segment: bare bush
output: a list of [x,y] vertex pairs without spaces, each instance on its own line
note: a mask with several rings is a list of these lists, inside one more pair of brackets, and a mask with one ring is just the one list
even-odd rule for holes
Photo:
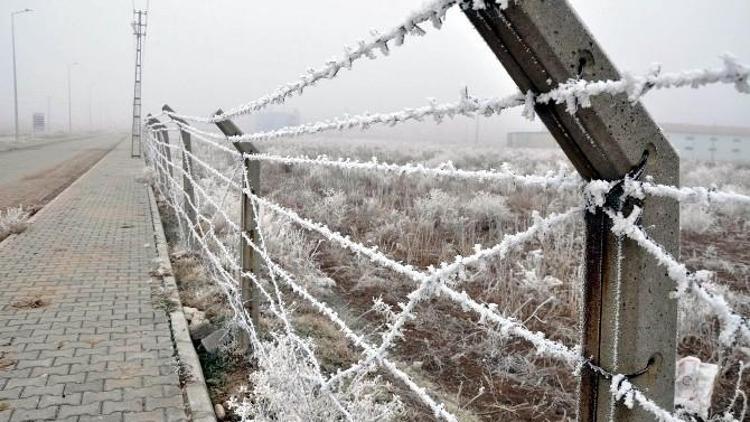
[[315,372],[311,364],[307,362],[302,351],[287,337],[279,336],[265,346],[266,356],[260,360],[258,369],[250,375],[251,389],[247,390],[244,397],[233,397],[228,403],[228,407],[244,421],[299,421],[326,422],[338,419],[341,413],[339,406],[343,406],[354,421],[398,421],[403,413],[403,404],[389,389],[390,385],[377,377],[368,376],[356,379],[344,389],[329,395],[322,391],[316,381]]
[[0,211],[0,241],[13,234],[18,234],[24,232],[28,227],[28,223],[29,215],[22,206],[10,208],[4,211]]

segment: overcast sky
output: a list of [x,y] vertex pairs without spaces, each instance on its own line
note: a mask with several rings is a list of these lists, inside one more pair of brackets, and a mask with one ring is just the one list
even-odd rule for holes
[[[424,0],[286,0],[151,0],[144,66],[144,112],[158,112],[164,102],[183,114],[209,114],[218,107],[229,108],[270,92],[280,84],[292,81],[309,67],[317,67],[343,51],[343,46],[367,37],[370,29],[388,29]],[[67,65],[72,62],[72,106],[74,128],[89,128],[89,109],[94,127],[113,126],[128,128],[131,113],[134,45],[130,23],[132,16],[131,0],[1,0],[0,5],[0,100],[0,133],[13,130],[10,12],[29,7],[35,12],[16,16],[16,28],[20,114],[23,128],[28,131],[32,111],[46,112],[49,103],[53,127],[63,129],[67,123]],[[358,62],[352,71],[343,71],[334,81],[324,81],[286,104],[286,108],[299,110],[304,121],[366,111],[390,111],[406,106],[423,106],[429,96],[442,101],[456,101],[460,88],[466,84],[475,96],[503,96],[515,92],[514,84],[459,10],[450,10],[445,27],[439,31],[426,24],[427,37],[407,39],[405,47],[394,49],[389,57]],[[731,51],[745,63],[750,62],[750,0],[630,0],[570,0],[619,69],[642,73],[654,62],[662,63],[665,71],[720,65],[718,54]],[[644,102],[658,121],[750,126],[750,95],[739,95],[729,86],[651,93]],[[481,137],[486,140],[502,136],[506,131],[539,127],[522,120],[516,111],[505,116],[481,120]],[[475,122],[465,119],[439,128],[426,122],[408,127],[421,137],[465,137]],[[136,7],[146,7],[145,0],[139,0]]]

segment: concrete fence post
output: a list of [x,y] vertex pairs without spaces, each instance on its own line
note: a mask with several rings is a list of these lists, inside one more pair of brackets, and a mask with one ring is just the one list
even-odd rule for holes
[[[190,133],[180,128],[180,136],[184,150],[188,152],[182,154],[183,182],[183,189],[185,192],[185,209],[188,217],[189,223],[193,228],[197,228],[197,211],[193,206],[197,208],[198,204],[196,198],[193,184],[191,179],[195,180],[195,175],[193,171],[193,165],[190,154],[192,154],[192,146]],[[162,109],[166,113],[175,113],[169,106],[165,104]],[[171,119],[183,124],[187,124],[184,120],[169,115]]]
[[[631,240],[618,238],[610,232],[611,222],[602,211],[586,214],[586,265],[583,289],[582,342],[583,354],[595,364],[609,371],[628,375],[629,381],[662,407],[672,411],[674,396],[677,302],[669,297],[675,285],[651,256]],[[493,2],[485,2],[487,7],[481,10],[465,9],[465,14],[522,91],[546,92],[571,79],[600,80],[620,78],[620,74],[566,0],[525,0],[511,3],[507,9],[502,10]],[[584,179],[618,180],[642,164],[645,156],[644,174],[653,177],[656,183],[679,185],[679,158],[641,103],[632,104],[622,95],[592,97],[591,106],[570,115],[563,105],[536,105],[535,110]],[[585,367],[580,380],[579,421],[654,421],[652,415],[637,406],[630,410],[620,402],[616,403],[609,391],[609,380]],[[679,256],[679,206],[675,200],[650,197],[644,200],[641,224],[651,237],[675,256]]]
[[[166,126],[157,119],[148,114],[147,119],[148,126],[153,130],[151,136],[155,135],[156,139],[165,144],[169,144],[169,138],[168,134],[165,130]],[[161,159],[166,172],[173,178],[173,172],[171,154],[171,148],[165,145],[157,145],[157,149],[163,156]],[[161,174],[163,171],[159,171],[159,175],[163,186],[171,191],[169,180],[166,174]]]
[[[239,279],[242,295],[242,300],[251,317],[256,330],[260,333],[260,309],[261,301],[260,294],[253,285],[252,280],[240,274]],[[250,196],[243,192],[241,196],[241,228],[255,245],[260,245],[257,230],[255,209]],[[241,267],[243,272],[259,275],[261,268],[260,257],[241,235],[240,241],[241,259]],[[244,171],[246,175],[243,179],[242,186],[256,195],[260,195],[260,161],[250,160],[243,157]],[[242,135],[242,131],[230,120],[229,119],[215,124],[226,137]],[[232,143],[240,154],[254,154],[259,152],[252,143]],[[243,350],[247,350],[250,342],[246,335],[241,338]],[[214,115],[223,114],[220,108]]]

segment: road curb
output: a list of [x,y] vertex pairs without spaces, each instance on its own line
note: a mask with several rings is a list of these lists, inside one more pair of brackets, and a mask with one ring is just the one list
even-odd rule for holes
[[188,371],[189,375],[185,383],[184,391],[191,414],[191,420],[195,422],[216,422],[213,405],[209,395],[201,365],[189,334],[187,321],[184,315],[169,257],[167,243],[160,214],[156,203],[154,189],[149,186],[147,190],[154,230],[155,247],[159,258],[163,261],[163,265],[168,269],[167,274],[163,278],[164,287],[170,300],[176,305],[176,309],[169,313],[173,338],[179,361]]

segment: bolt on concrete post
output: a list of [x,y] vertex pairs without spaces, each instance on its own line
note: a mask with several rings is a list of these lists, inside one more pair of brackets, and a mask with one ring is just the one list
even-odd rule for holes
[[[668,297],[675,285],[651,256],[631,240],[618,238],[610,232],[611,222],[602,212],[586,214],[586,276],[584,282],[584,300],[582,344],[583,354],[595,364],[614,373],[635,374],[628,380],[666,410],[673,410],[674,391],[677,303]],[[545,92],[570,79],[600,80],[621,78],[619,73],[566,0],[525,0],[511,3],[504,11],[493,3],[482,10],[464,9],[466,15],[522,91]],[[591,97],[592,106],[569,114],[564,105],[535,105],[536,112],[584,179],[619,180],[639,164],[647,151],[645,175],[653,177],[655,182],[673,185],[679,184],[679,158],[641,103],[632,104],[623,95]],[[637,406],[630,410],[622,402],[615,403],[609,389],[609,381],[585,367],[580,382],[579,421],[654,421],[654,416]],[[644,200],[641,224],[652,238],[675,256],[679,256],[679,206],[675,200],[650,197]]]
[[[240,275],[239,279],[241,288],[242,300],[251,318],[257,332],[260,332],[260,311],[261,299],[252,282],[249,278]],[[250,196],[243,192],[241,201],[241,228],[255,245],[260,245],[259,235],[257,231],[255,209]],[[258,275],[261,269],[260,257],[242,236],[240,242],[242,272]],[[244,171],[246,175],[243,179],[243,188],[250,190],[254,195],[260,195],[260,162],[243,158]],[[230,120],[215,123],[220,130],[226,137],[242,135],[242,131]],[[259,152],[252,143],[232,143],[240,154],[254,154]],[[241,348],[248,351],[249,341],[248,337],[244,335],[241,339]],[[214,115],[221,115],[223,110],[218,110]]]

